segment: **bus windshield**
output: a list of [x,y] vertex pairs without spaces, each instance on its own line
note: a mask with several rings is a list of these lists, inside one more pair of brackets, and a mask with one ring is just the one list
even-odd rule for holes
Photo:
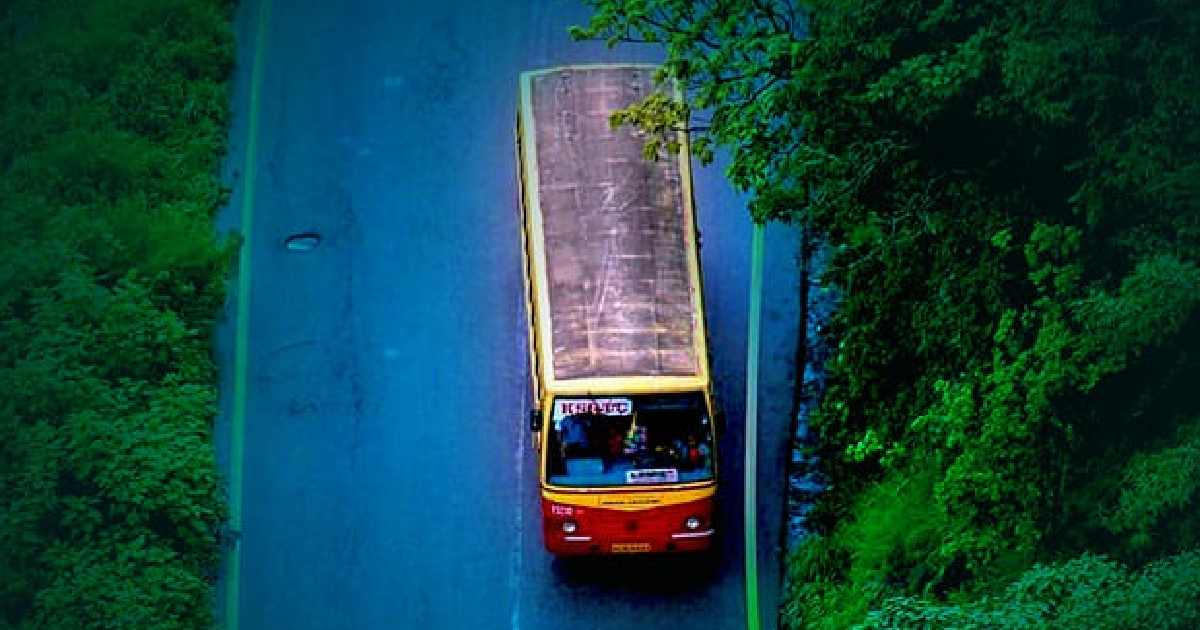
[[697,392],[602,398],[565,397],[556,398],[546,460],[548,482],[555,485],[578,487],[622,486],[644,484],[684,483],[711,480],[714,476],[713,426],[706,411],[703,396]]

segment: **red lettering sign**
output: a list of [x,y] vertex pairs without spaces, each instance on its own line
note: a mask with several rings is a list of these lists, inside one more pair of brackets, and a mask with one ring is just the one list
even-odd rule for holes
[[607,398],[603,399],[584,399],[556,400],[554,418],[559,418],[570,415],[581,414],[612,415],[630,415],[632,411],[632,404],[630,400],[625,398]]

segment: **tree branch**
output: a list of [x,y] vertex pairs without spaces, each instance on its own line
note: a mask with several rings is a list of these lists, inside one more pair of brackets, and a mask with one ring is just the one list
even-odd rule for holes
[[[665,17],[660,21],[644,15],[641,20],[658,29],[664,34],[672,32],[682,32],[683,28],[686,24],[668,27],[666,23]],[[719,48],[717,44],[703,33],[698,33],[694,35],[697,40],[709,48],[714,49]]]
[[770,79],[756,89],[752,95],[743,102],[743,105],[757,100],[769,89],[779,82],[781,78],[779,74],[770,73]]
[[778,16],[771,4],[762,0],[752,0],[753,7],[763,14],[766,18],[775,32],[783,32],[783,29],[778,20]]

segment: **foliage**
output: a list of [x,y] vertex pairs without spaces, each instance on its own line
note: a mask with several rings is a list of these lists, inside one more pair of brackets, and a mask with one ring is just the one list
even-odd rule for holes
[[872,486],[856,498],[851,521],[833,536],[807,538],[789,557],[789,596],[783,611],[793,627],[846,628],[861,620],[865,614],[887,594],[900,592],[909,585],[936,584],[950,576],[956,569],[954,558],[941,555],[940,540],[948,525],[948,516],[933,499],[935,469],[917,469],[906,475],[894,474]]
[[1192,550],[1165,558],[1134,572],[1105,557],[1086,553],[1062,564],[1053,566],[1036,565],[1024,573],[999,596],[959,605],[938,605],[910,597],[888,599],[880,610],[870,614],[864,629],[944,628],[1001,630],[1033,627],[1051,630],[1133,630],[1145,628],[1180,629],[1195,628],[1200,621],[1200,608],[1194,604],[1200,597],[1200,551]]
[[[1173,442],[1160,449],[1138,451],[1127,462],[1120,477],[1122,481],[1114,507],[1101,513],[1100,522],[1103,527],[1115,533],[1135,532],[1134,540],[1141,545],[1148,545],[1156,528],[1168,515],[1175,520],[1184,520],[1180,511],[1194,509],[1200,495],[1200,417],[1181,427]],[[1200,544],[1200,540],[1192,540],[1193,544]]]
[[0,216],[9,245],[0,256],[0,511],[0,628],[193,628],[211,625],[214,572],[221,549],[217,534],[227,514],[211,437],[217,394],[209,337],[223,298],[233,244],[216,240],[211,219],[227,195],[217,176],[228,115],[226,79],[232,63],[231,2],[214,0],[16,0],[0,6],[0,72],[5,88],[0,93]]
[[[790,108],[789,80],[803,47],[800,38],[806,21],[794,8],[747,0],[696,3],[679,0],[663,2],[633,2],[588,1],[596,10],[588,25],[571,29],[576,38],[602,38],[611,45],[621,41],[660,43],[666,47],[669,58],[659,76],[673,78],[689,89],[689,100],[681,107],[663,107],[662,101],[653,99],[614,115],[614,123],[637,122],[654,133],[652,142],[669,142],[672,129],[693,126],[692,112],[712,112],[699,126],[704,132],[693,139],[693,149],[703,162],[712,161],[714,145],[730,147],[734,158],[728,172],[733,182],[744,189],[756,189],[761,200],[774,193],[789,195],[794,161],[820,159],[825,156],[808,155],[809,146],[801,142],[799,112]],[[763,205],[758,218],[779,217],[781,210]]]
[[[1172,585],[1129,576],[1115,562],[1166,567],[1144,575],[1177,575],[1196,558],[1172,555],[1195,545],[1200,523],[1194,509],[1193,440],[1179,428],[1200,412],[1195,383],[1200,308],[1200,135],[1194,123],[1200,98],[1200,6],[1176,0],[1069,0],[1002,2],[842,0],[586,0],[596,11],[576,37],[663,45],[668,56],[659,77],[676,81],[688,98],[682,106],[635,105],[612,120],[642,126],[661,144],[685,128],[701,161],[719,147],[729,151],[728,177],[750,195],[753,218],[796,221],[828,241],[836,253],[822,279],[842,289],[841,308],[825,331],[835,347],[821,408],[808,421],[821,435],[825,472],[835,481],[818,506],[815,523],[824,535],[790,559],[794,583],[783,617],[793,627],[851,627],[871,614],[877,623],[970,627],[992,608],[962,604],[1006,592],[1018,599],[1041,579],[1064,584],[1037,596],[1037,615],[1062,615],[1045,627],[1082,627],[1081,620],[1108,610],[1071,598],[1091,588],[1081,572],[1090,567],[1133,585],[1113,601],[1144,609],[1113,612],[1108,627],[1133,627],[1163,612]],[[1195,596],[1178,605],[1181,620],[1195,615]]]

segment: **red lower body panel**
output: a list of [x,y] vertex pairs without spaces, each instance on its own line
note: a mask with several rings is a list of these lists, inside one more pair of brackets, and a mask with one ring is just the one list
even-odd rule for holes
[[[581,507],[558,504],[542,498],[543,536],[547,551],[556,555],[586,555],[620,553],[668,553],[705,551],[712,546],[715,535],[712,500],[708,499],[676,505],[654,506],[633,510]],[[696,518],[695,527],[688,527],[689,518]]]

